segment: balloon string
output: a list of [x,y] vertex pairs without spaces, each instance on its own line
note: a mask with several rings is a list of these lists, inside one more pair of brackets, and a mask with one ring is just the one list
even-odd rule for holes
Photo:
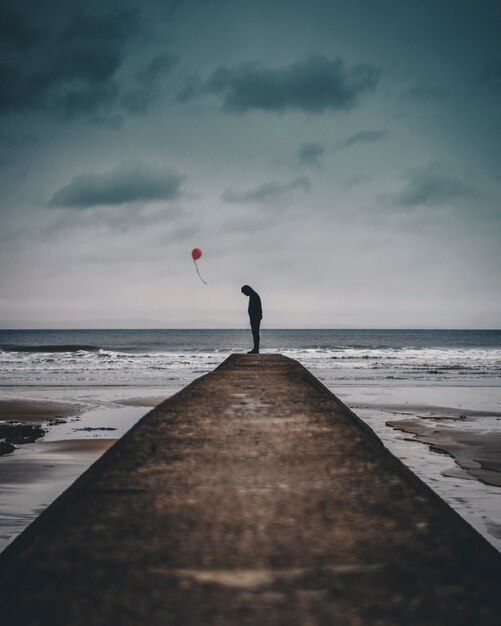
[[202,277],[199,271],[197,263],[195,259],[194,258],[194,262],[196,270],[197,273],[202,282],[207,285],[208,284]]

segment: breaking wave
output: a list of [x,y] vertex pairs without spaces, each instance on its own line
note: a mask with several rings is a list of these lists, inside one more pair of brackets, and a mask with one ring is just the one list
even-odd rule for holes
[[[226,350],[198,350],[194,349],[133,351],[106,349],[84,344],[65,344],[61,345],[19,346],[3,345],[0,351],[0,384],[5,385],[142,385],[146,384],[161,385],[167,376],[177,375],[181,376],[198,374],[212,370],[233,352],[242,352],[241,348]],[[280,353],[297,360],[311,370],[329,370],[329,377],[341,380],[353,379],[366,380],[455,380],[495,378],[501,376],[501,348],[373,348],[361,347],[301,348],[289,349],[278,346],[263,352]]]

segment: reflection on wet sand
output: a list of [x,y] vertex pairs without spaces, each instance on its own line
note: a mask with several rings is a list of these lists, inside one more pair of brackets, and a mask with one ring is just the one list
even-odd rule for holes
[[438,427],[429,425],[418,419],[406,419],[385,422],[388,426],[414,436],[415,440],[428,444],[433,451],[444,452],[453,457],[460,467],[482,482],[488,484],[501,487],[501,460],[500,456],[501,444],[501,432],[469,432],[446,426]]
[[114,443],[115,439],[75,439],[71,440],[46,442],[42,441],[27,445],[17,450],[15,454],[4,457],[0,460],[1,477],[0,486],[0,500],[2,504],[0,512],[0,551],[15,536],[20,532],[34,519],[88,467],[107,449]]
[[[48,400],[16,399],[0,401],[0,437],[4,452],[0,457],[0,551],[96,460],[139,418],[148,410],[154,398],[145,398],[143,403],[136,397],[132,403],[127,400],[96,408],[88,405]],[[37,436],[28,437],[33,431]]]
[[79,404],[64,402],[44,400],[7,399],[9,400],[0,400],[0,420],[22,422],[42,422],[51,418],[75,416],[82,412],[84,407]]

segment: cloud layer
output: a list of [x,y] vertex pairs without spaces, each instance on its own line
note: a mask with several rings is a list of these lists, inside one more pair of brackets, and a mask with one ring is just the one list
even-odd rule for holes
[[461,180],[447,171],[439,164],[432,164],[426,168],[415,171],[409,175],[407,183],[400,192],[393,197],[393,204],[408,207],[415,207],[424,205],[429,206],[437,206],[446,204],[472,195],[475,190],[473,186]]
[[[3,88],[0,103],[0,111],[6,113],[33,110],[48,109],[70,117],[83,112],[98,113],[107,108],[116,98],[118,87],[114,78],[123,61],[124,49],[136,25],[136,13],[129,10],[113,10],[102,16],[80,14],[69,22],[62,31],[55,33],[44,33],[43,47],[32,46],[29,56],[5,54],[0,67]],[[26,32],[17,30],[16,42]],[[28,21],[25,29],[30,28]]]
[[[82,319],[82,310],[89,317],[119,317],[124,310],[159,319],[155,311],[169,312],[170,319],[211,319],[247,323],[239,289],[243,281],[253,283],[267,301],[268,321],[275,324],[440,325],[499,327],[501,319],[500,228],[500,152],[501,36],[496,4],[439,0],[432,9],[422,2],[278,2],[91,0],[84,3],[74,0],[5,0],[0,3],[0,268],[0,319]],[[194,273],[189,251],[198,246],[204,250],[203,264],[212,287],[210,299]]]
[[125,161],[108,172],[100,173],[83,174],[75,177],[66,185],[55,192],[49,204],[54,207],[69,207],[81,209],[102,205],[116,205],[137,202],[149,202],[161,200],[172,200],[179,197],[181,185],[184,177],[172,168],[153,164],[141,161]]
[[327,110],[335,111],[352,109],[362,96],[374,90],[379,81],[380,71],[372,65],[361,64],[348,68],[342,58],[330,59],[326,56],[318,55],[275,70],[252,63],[245,63],[233,68],[221,67],[214,71],[208,81],[197,90],[193,87],[184,91],[181,99],[185,100],[205,92],[213,93],[221,98],[224,109],[234,113],[242,113],[252,110],[259,110],[280,113],[290,110],[298,110],[310,113],[321,113]]
[[389,133],[385,130],[365,130],[356,133],[352,135],[338,145],[338,148],[349,148],[357,144],[362,143],[369,143],[377,141],[386,138]]
[[75,16],[69,12],[64,21],[45,22],[45,27],[35,28],[31,22],[31,16],[20,12],[4,11],[0,12],[0,36],[3,45],[0,49],[0,79],[2,83],[2,92],[0,96],[0,115],[42,111],[53,116],[65,118],[86,117],[96,121],[103,121],[124,111],[134,114],[145,113],[156,96],[158,83],[171,72],[177,63],[176,54],[160,52],[154,55],[151,60],[131,74],[127,67],[140,27],[140,13],[133,9],[104,8],[100,11],[82,8]]
[[152,58],[148,64],[143,68],[137,71],[134,76],[134,85],[124,93],[121,99],[121,103],[125,110],[133,114],[145,114],[156,97],[158,91],[158,87],[163,78],[169,75],[179,62],[178,56],[172,53],[161,53]]
[[325,152],[324,146],[316,142],[306,142],[299,147],[297,155],[297,160],[300,167],[311,168],[320,167],[322,158]]
[[0,39],[3,45],[9,47],[20,50],[25,50],[33,46],[39,38],[40,33],[29,21],[27,15],[21,12],[9,10],[8,8],[0,7]]
[[279,183],[275,181],[268,182],[247,190],[241,191],[230,189],[225,190],[221,197],[224,202],[232,204],[261,204],[263,205],[279,203],[285,199],[293,192],[298,190],[307,191],[311,190],[311,183],[307,176],[298,176],[291,181],[286,183]]

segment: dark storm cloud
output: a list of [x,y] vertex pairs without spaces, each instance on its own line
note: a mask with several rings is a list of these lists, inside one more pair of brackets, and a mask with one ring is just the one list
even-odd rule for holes
[[125,43],[135,29],[136,13],[132,11],[113,11],[104,16],[78,15],[66,28],[59,40],[58,45],[61,58],[51,67],[47,76],[46,87],[51,105],[70,117],[88,112],[95,114],[108,109],[116,99],[119,88],[114,78],[123,61]]
[[156,55],[143,69],[136,71],[135,78],[138,83],[146,87],[150,87],[156,83],[156,81],[168,74],[178,64],[179,60],[178,56],[172,53],[164,53]]
[[49,204],[54,207],[70,207],[80,209],[101,205],[113,205],[137,202],[150,202],[160,200],[173,200],[180,196],[180,188],[184,177],[172,168],[139,161],[125,161],[108,172],[102,173],[83,174],[75,177],[66,185],[55,192]]
[[142,114],[146,113],[158,95],[158,87],[162,80],[169,75],[179,62],[177,55],[170,53],[163,53],[157,55],[143,68],[137,71],[134,76],[136,86],[126,91],[123,95],[121,101],[124,108],[131,113]]
[[34,45],[40,36],[40,32],[30,23],[26,14],[0,7],[0,41],[2,46],[12,46],[18,49],[23,50]]
[[[35,37],[35,31],[28,18],[23,19],[9,36],[19,47],[33,44],[29,50],[15,52],[4,48],[0,55],[0,79],[2,83],[2,92],[0,96],[0,114],[21,113],[28,111],[42,111],[64,117],[86,116],[98,121],[108,118],[114,120],[122,107],[132,113],[144,113],[155,96],[156,85],[162,75],[168,75],[177,62],[177,56],[166,54],[157,54],[147,65],[136,72],[132,80],[132,85],[126,86],[123,71],[136,36],[140,32],[139,13],[131,9],[112,9],[99,13],[91,13],[89,9],[83,9],[76,15],[67,19],[63,25],[46,28],[41,36]],[[10,22],[19,23],[11,17]]]
[[104,14],[95,14],[80,12],[72,19],[64,29],[60,38],[61,42],[68,44],[72,46],[80,44],[111,42],[122,42],[127,40],[136,29],[138,14],[136,10],[130,9],[113,9]]
[[215,70],[210,78],[201,87],[194,84],[178,96],[185,100],[205,91],[221,96],[224,110],[236,113],[241,113],[252,110],[261,110],[281,113],[287,110],[299,110],[309,113],[321,113],[327,110],[348,110],[354,107],[362,96],[374,89],[379,81],[380,71],[370,64],[361,64],[348,68],[342,58],[331,59],[318,55],[278,69],[272,69],[260,66],[254,63],[245,63],[233,68],[222,67]]
[[439,164],[432,164],[428,167],[414,172],[408,176],[408,181],[402,190],[391,198],[392,204],[407,207],[415,207],[424,205],[429,206],[435,206],[444,205],[472,195],[475,191],[474,187],[448,172]]
[[224,202],[232,204],[247,204],[251,203],[260,204],[273,204],[278,203],[286,198],[293,192],[298,190],[307,191],[311,190],[311,183],[307,176],[298,176],[291,181],[286,183],[279,183],[274,181],[262,184],[250,189],[242,191],[237,191],[232,189],[228,189],[223,192],[221,198]]
[[169,18],[172,18],[174,15],[186,1],[187,0],[174,0],[171,4],[166,7],[166,13]]
[[321,159],[325,152],[324,146],[316,142],[306,142],[299,147],[297,155],[297,160],[300,167],[313,168],[318,168],[321,164]]

